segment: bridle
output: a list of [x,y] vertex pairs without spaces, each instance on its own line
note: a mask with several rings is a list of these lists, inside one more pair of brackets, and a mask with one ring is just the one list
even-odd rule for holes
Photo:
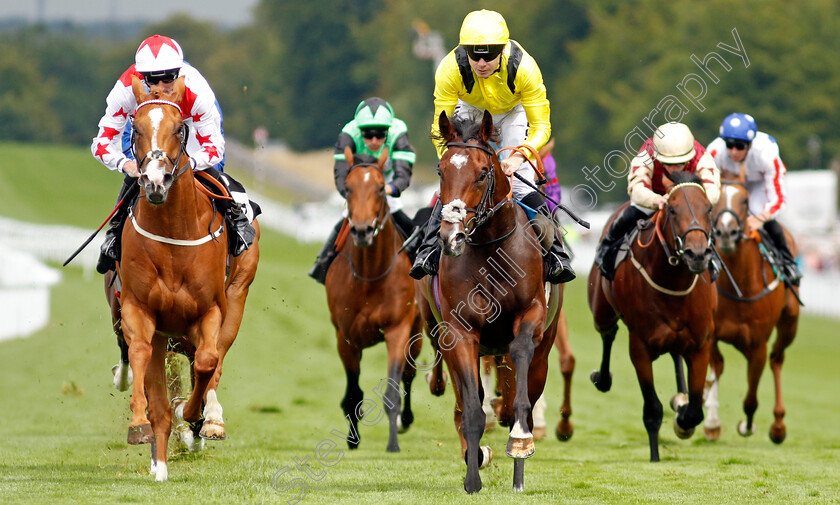
[[[171,164],[173,168],[173,182],[190,167],[189,162],[178,170],[181,157],[186,151],[187,142],[189,137],[189,130],[187,125],[182,122],[179,132],[181,137],[179,151],[177,155],[174,159],[167,153],[160,150],[149,151],[141,157],[138,156],[136,146],[136,140],[133,134],[131,141],[131,151],[137,161],[138,170],[142,176],[145,167],[149,161],[157,161],[163,163],[168,160]],[[175,107],[181,115],[182,112],[180,106],[176,103],[171,101],[160,99],[153,99],[142,102],[136,107],[135,112],[146,105],[155,104],[169,105]]]
[[498,156],[489,146],[464,142],[448,142],[445,147],[460,147],[478,149],[486,153],[489,158],[488,178],[478,205],[474,208],[463,206],[459,208],[462,221],[468,211],[474,214],[464,225],[467,243],[474,245],[487,245],[503,240],[513,233],[516,227],[504,235],[487,243],[477,244],[469,240],[477,229],[487,223],[491,217],[504,206],[511,202],[511,194],[494,205],[492,201],[496,186],[495,167],[498,162]]
[[[681,236],[677,233],[675,221],[667,218],[674,240],[675,254],[671,255],[666,242],[661,238],[662,244],[668,254],[668,261],[672,266],[676,266],[685,252],[686,236],[693,231],[699,231],[704,234],[707,240],[707,246],[711,248],[712,240],[712,234],[702,226],[692,206],[688,204],[688,208],[692,218],[687,230]],[[687,182],[678,184],[672,187],[666,196],[666,200],[670,200],[671,196],[679,189],[683,189],[685,195],[685,188],[691,186],[700,188],[705,194],[705,190],[701,184],[692,182]],[[686,201],[688,199],[686,194]]]
[[[374,220],[373,225],[374,230],[372,236],[376,237],[384,227],[387,220],[387,198],[383,197],[381,206],[377,216]],[[350,167],[348,174],[357,168],[364,167],[373,167],[380,171],[379,165],[372,163],[359,163]],[[348,216],[347,218],[350,226],[353,226],[353,221],[348,211]]]

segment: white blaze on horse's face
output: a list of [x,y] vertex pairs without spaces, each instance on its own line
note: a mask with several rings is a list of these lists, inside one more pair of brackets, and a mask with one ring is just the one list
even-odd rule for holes
[[468,156],[459,153],[454,155],[450,158],[450,163],[454,166],[459,170],[466,164],[468,160]]
[[[723,212],[719,217],[715,226],[715,233],[717,244],[722,252],[726,253],[730,253],[735,249],[739,231],[739,224],[735,215],[730,212]],[[739,193],[739,189],[733,186],[724,186],[722,195],[725,200],[725,208],[735,210],[735,199]]]
[[150,182],[156,186],[163,186],[165,171],[165,158],[161,159],[150,155],[160,150],[157,140],[161,124],[164,114],[161,108],[157,107],[149,111],[149,117],[151,121],[152,130],[151,139],[151,149],[149,155],[149,161],[144,172]]

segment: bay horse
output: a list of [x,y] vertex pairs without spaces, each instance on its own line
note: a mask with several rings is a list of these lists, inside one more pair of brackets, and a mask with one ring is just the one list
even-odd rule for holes
[[[123,336],[133,380],[130,405],[132,412],[127,439],[129,444],[152,443],[151,471],[157,481],[168,480],[167,455],[173,407],[167,394],[165,360],[167,349],[182,352],[190,359],[193,388],[188,400],[173,403],[176,416],[189,423],[193,431],[203,438],[221,440],[226,438],[222,410],[217,393],[224,358],[238,333],[250,284],[254,278],[259,258],[259,228],[256,220],[257,237],[249,249],[238,257],[231,258],[227,278],[228,242],[223,216],[201,190],[185,153],[187,134],[180,105],[185,91],[184,77],[176,79],[171,95],[154,86],[147,95],[138,77],[131,81],[137,104],[134,122],[134,147],[140,173],[139,183],[144,193],[130,214],[122,236],[122,258],[117,267],[121,287],[116,311],[114,287],[109,288],[109,299],[117,333]],[[115,385],[126,373],[119,368],[125,363],[122,357],[115,371]]]
[[[383,170],[389,154],[385,148],[378,161],[363,155],[354,155],[347,146],[345,156],[350,170],[346,179],[348,216],[338,240],[352,238],[339,245],[338,256],[328,270],[325,285],[331,319],[336,331],[338,353],[346,372],[347,388],[341,403],[349,428],[347,441],[350,449],[356,449],[360,441],[358,423],[371,426],[379,421],[369,419],[375,410],[364,403],[376,403],[366,399],[359,385],[360,363],[363,350],[385,340],[388,353],[388,374],[374,390],[380,396],[389,420],[388,452],[399,452],[397,433],[408,429],[414,420],[411,405],[411,385],[415,375],[414,367],[406,365],[407,360],[416,358],[423,341],[409,339],[421,330],[414,299],[414,280],[407,274],[412,266],[408,256],[401,248],[402,241],[392,220],[386,197]],[[401,400],[404,395],[404,407],[400,412]],[[399,387],[401,379],[405,389]]]
[[[707,417],[704,424],[706,439],[717,440],[720,434],[717,393],[724,363],[717,342],[722,341],[731,344],[744,355],[748,363],[747,371],[748,387],[742,408],[747,418],[738,424],[737,431],[742,437],[755,433],[754,414],[758,407],[757,389],[767,358],[769,340],[775,327],[777,335],[770,357],[770,365],[775,381],[774,421],[769,431],[769,437],[776,444],[783,442],[786,436],[786,428],[783,420],[785,409],[782,399],[781,372],[785,350],[796,336],[800,306],[794,292],[781,281],[780,267],[771,265],[762,253],[761,237],[757,232],[748,237],[745,230],[748,214],[749,196],[743,177],[737,177],[732,174],[724,174],[722,195],[714,210],[714,236],[723,262],[730,274],[721,276],[717,281],[717,290],[720,295],[715,320],[715,341],[712,349],[706,399]],[[788,243],[795,255],[795,244],[792,237],[786,232]]]
[[[711,254],[711,205],[700,180],[696,175],[684,172],[675,172],[663,179],[666,189],[667,206],[652,217],[650,226],[642,230],[630,246],[629,261],[623,261],[619,266],[612,284],[602,276],[597,265],[593,265],[589,275],[588,298],[596,329],[601,335],[603,347],[600,369],[592,372],[591,378],[597,389],[605,393],[611,388],[610,356],[620,318],[628,328],[630,357],[635,368],[644,401],[643,420],[649,439],[651,463],[659,461],[658,434],[664,413],[654,387],[652,361],[664,353],[671,353],[677,366],[678,383],[682,382],[682,356],[688,364],[688,403],[682,395],[675,395],[670,405],[677,411],[673,429],[680,438],[688,438],[703,419],[703,390],[712,342],[717,294],[707,270]],[[612,215],[613,220],[629,203]]]
[[[440,191],[443,209],[439,238],[443,245],[438,276],[426,278],[427,304],[439,313],[440,322],[426,317],[426,324],[432,328],[433,342],[448,366],[456,396],[455,421],[467,467],[464,488],[469,493],[478,492],[482,486],[479,469],[492,456],[488,447],[478,447],[485,427],[479,364],[480,355],[509,355],[516,378],[511,408],[510,433],[505,453],[514,459],[514,491],[524,490],[524,459],[534,454],[532,406],[543,392],[548,365],[548,355],[553,343],[554,328],[546,329],[547,309],[543,279],[543,265],[540,244],[526,213],[511,199],[511,186],[491,145],[499,139],[490,114],[486,110],[480,122],[456,119],[451,122],[443,111],[437,119],[440,129],[440,142],[445,142],[446,149],[439,163]],[[552,284],[554,304],[559,307],[563,288]],[[438,291],[440,306],[429,294]],[[558,309],[551,319],[551,326],[556,324]]]

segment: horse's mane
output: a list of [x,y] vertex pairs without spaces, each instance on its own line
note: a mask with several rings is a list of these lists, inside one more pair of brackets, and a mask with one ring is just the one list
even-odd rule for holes
[[675,184],[692,183],[702,184],[702,179],[698,175],[694,173],[681,171],[677,171],[670,174],[670,178]]
[[351,166],[354,166],[360,164],[377,164],[378,160],[373,156],[363,153],[354,153],[354,160]]
[[[472,139],[478,140],[484,143],[480,137],[479,131],[481,124],[481,119],[474,120],[469,118],[454,117],[449,120],[455,130],[462,138],[464,143]],[[433,142],[440,147],[445,147],[447,140],[439,133],[432,136]],[[499,143],[499,130],[494,126],[493,133],[489,139],[491,142]]]

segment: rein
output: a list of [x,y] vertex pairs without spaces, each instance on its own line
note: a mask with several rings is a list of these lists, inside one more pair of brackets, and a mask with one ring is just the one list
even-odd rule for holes
[[489,177],[478,205],[474,208],[468,208],[459,199],[447,205],[451,206],[457,202],[461,203],[457,218],[453,217],[445,220],[455,222],[463,220],[466,216],[466,212],[471,212],[475,215],[463,225],[467,236],[467,243],[474,246],[483,246],[499,242],[510,236],[516,229],[515,223],[511,230],[501,237],[484,243],[475,243],[470,240],[477,229],[487,223],[491,217],[504,206],[512,202],[512,188],[508,193],[505,198],[493,206],[492,201],[496,183],[495,169],[498,162],[497,154],[490,148],[483,145],[464,142],[448,142],[445,147],[461,147],[477,149],[481,150],[488,154],[490,161]]

